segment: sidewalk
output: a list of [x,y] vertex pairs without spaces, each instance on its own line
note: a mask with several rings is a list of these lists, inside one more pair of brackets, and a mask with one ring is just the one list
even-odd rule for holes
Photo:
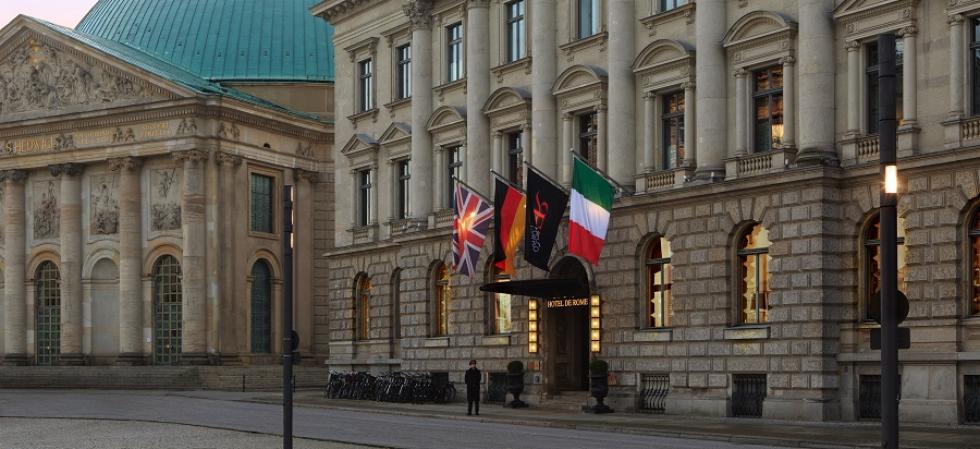
[[[395,414],[491,423],[497,423],[651,435],[670,437],[707,439],[741,443],[814,448],[879,448],[879,425],[875,422],[843,422],[809,423],[747,418],[719,418],[623,413],[600,415],[534,408],[510,409],[498,404],[482,404],[480,417],[465,416],[465,403],[415,405],[327,399],[323,397],[321,391],[299,391],[294,396],[295,406],[328,408],[365,412]],[[901,447],[906,449],[925,448],[980,448],[980,426],[933,426],[908,424],[901,427]],[[268,403],[281,403],[279,393],[249,393],[238,396],[232,400]],[[204,392],[186,392],[182,394],[210,396]]]

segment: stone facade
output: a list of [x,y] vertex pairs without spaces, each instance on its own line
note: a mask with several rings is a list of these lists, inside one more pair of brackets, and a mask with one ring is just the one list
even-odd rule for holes
[[[314,253],[332,248],[332,125],[317,118],[237,93],[238,97],[202,93],[84,41],[76,34],[21,16],[0,32],[0,177],[3,183],[3,239],[2,262],[4,277],[2,359],[4,364],[155,364],[166,363],[277,364],[281,334],[281,186],[296,185],[297,235],[296,268],[296,328],[302,336],[300,352],[316,362],[326,358],[327,344],[314,338]],[[257,351],[252,345],[253,268],[261,261],[268,267],[271,350]],[[269,177],[271,230],[255,231],[250,221],[255,204],[251,195],[253,173]],[[176,261],[179,275],[167,277],[156,269],[163,259]],[[58,354],[51,360],[40,358],[39,340],[48,342],[48,334],[60,338],[43,349]],[[59,277],[38,279],[39,267],[54,264]],[[180,347],[174,359],[160,359],[159,354]],[[176,297],[178,312],[160,305]]]
[[[492,279],[486,257],[493,244],[489,238],[481,262],[487,274],[452,277],[447,335],[435,337],[435,265],[451,262],[446,155],[456,147],[463,151],[462,180],[489,194],[491,168],[508,176],[504,138],[518,131],[523,157],[552,178],[569,183],[570,147],[579,152],[582,112],[596,112],[596,165],[629,189],[615,204],[606,245],[598,267],[585,266],[591,291],[602,298],[601,351],[591,355],[611,363],[614,407],[641,408],[645,375],[669,376],[665,413],[720,416],[733,415],[739,374],[765,374],[763,417],[810,420],[861,419],[862,376],[877,375],[879,355],[868,346],[873,325],[864,319],[868,306],[870,247],[865,238],[878,204],[877,136],[869,122],[869,46],[880,32],[897,32],[903,45],[902,121],[899,129],[900,207],[906,248],[903,292],[910,298],[912,348],[900,352],[903,421],[953,424],[964,420],[965,376],[979,375],[977,317],[970,306],[976,285],[969,231],[978,202],[978,128],[968,67],[969,28],[980,11],[980,1],[922,2],[907,0],[697,1],[663,12],[658,1],[602,1],[596,28],[581,38],[578,3],[548,0],[525,1],[522,55],[508,59],[508,1],[326,1],[312,10],[336,27],[335,44],[350,56],[337,58],[337,91],[351,93],[336,97],[337,142],[349,142],[336,156],[336,247],[316,263],[325,268],[327,320],[317,322],[317,335],[329,338],[329,366],[347,369],[440,371],[460,383],[468,359],[477,357],[488,372],[502,372],[510,359],[524,361],[533,402],[561,394],[560,346],[584,344],[553,336],[562,311],[540,311],[541,351],[529,353],[529,298],[511,298],[512,332],[494,332],[492,297],[477,288]],[[759,324],[740,324],[738,240],[751,223],[769,230],[768,319]],[[647,328],[647,247],[662,236],[672,245],[672,326]],[[769,66],[782,70],[782,120],[778,144],[762,152],[755,125],[756,73]],[[674,165],[665,165],[663,112],[666,94],[682,95],[685,149]],[[466,74],[461,80],[447,80],[449,53],[448,26],[463,22]],[[359,274],[370,278],[367,339],[358,339],[354,282]],[[411,44],[411,92],[400,99],[397,48]],[[398,162],[410,156],[409,213],[400,216]],[[358,100],[363,85],[358,63],[374,62],[369,84],[377,105],[364,109]],[[362,199],[354,178],[360,169],[370,172],[367,222],[356,221]],[[551,266],[568,261],[563,226]],[[550,276],[519,261],[517,280]]]

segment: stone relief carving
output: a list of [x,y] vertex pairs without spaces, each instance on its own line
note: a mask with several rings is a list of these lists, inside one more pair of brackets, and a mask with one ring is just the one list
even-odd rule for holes
[[69,134],[61,134],[55,138],[54,143],[54,150],[57,151],[71,150],[76,148],[74,141],[73,135]]
[[151,172],[151,193],[150,222],[152,231],[162,231],[179,230],[181,226],[181,212],[180,189],[182,172],[176,168],[156,169]]
[[135,141],[136,137],[134,132],[132,128],[129,128],[124,131],[122,128],[117,127],[115,131],[112,136],[112,144],[121,143],[126,143]]
[[119,205],[117,199],[118,175],[114,174],[95,175],[91,178],[90,205],[90,232],[95,235],[111,235],[118,233],[119,215]]
[[308,158],[313,158],[313,147],[312,143],[299,142],[297,147],[296,154],[298,156]]
[[218,125],[219,127],[217,133],[219,138],[223,138],[227,139],[230,135],[233,140],[239,140],[240,136],[240,130],[235,123],[227,125],[223,122]]
[[181,121],[177,129],[177,134],[194,134],[197,130],[197,126],[195,118],[185,118],[181,120]]
[[59,192],[58,185],[55,180],[48,180],[46,181],[39,181],[34,183],[33,200],[33,232],[35,240],[50,239],[58,236],[60,228],[59,223],[60,218],[59,201]]
[[103,67],[72,57],[62,51],[31,38],[21,47],[15,50],[0,62],[0,113],[14,113],[58,109],[76,105],[109,103],[145,97],[149,94],[143,86],[131,79],[112,72]]

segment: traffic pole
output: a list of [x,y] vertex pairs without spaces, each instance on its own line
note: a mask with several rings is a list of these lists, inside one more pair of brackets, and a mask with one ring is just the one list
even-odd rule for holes
[[879,71],[878,75],[879,151],[882,177],[884,181],[881,192],[879,217],[880,221],[880,273],[881,351],[880,355],[881,383],[881,443],[883,448],[899,449],[898,396],[898,332],[896,308],[897,294],[897,210],[896,121],[896,43],[894,34],[881,34],[877,42]]
[[293,187],[289,185],[283,185],[283,270],[282,333],[283,337],[282,352],[282,369],[283,419],[283,449],[292,449],[293,411],[293,391],[292,387],[293,349],[292,337],[293,333],[293,252],[294,245],[293,228],[295,215],[293,209]]

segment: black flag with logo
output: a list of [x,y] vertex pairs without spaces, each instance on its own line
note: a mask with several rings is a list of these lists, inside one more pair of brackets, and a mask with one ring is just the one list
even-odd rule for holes
[[528,167],[527,174],[525,236],[524,258],[532,265],[546,271],[550,269],[548,263],[557,236],[560,223],[568,204],[569,197],[566,192],[534,169]]

